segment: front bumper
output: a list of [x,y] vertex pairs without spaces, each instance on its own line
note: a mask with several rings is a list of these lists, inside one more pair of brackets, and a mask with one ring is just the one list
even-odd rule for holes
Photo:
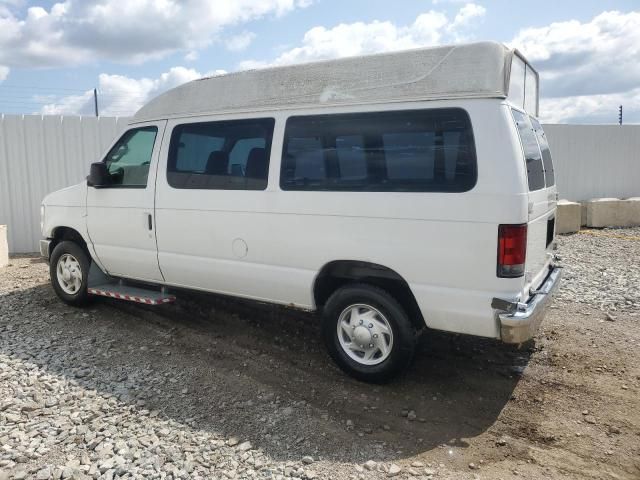
[[552,266],[548,275],[540,287],[527,303],[516,303],[494,298],[491,306],[497,309],[497,315],[500,322],[501,338],[503,342],[513,344],[522,343],[532,338],[536,333],[545,315],[547,309],[551,302],[552,298],[560,283],[562,269],[556,266]]
[[48,239],[41,239],[40,242],[40,253],[43,258],[48,261],[49,260],[50,252],[50,245],[52,240]]

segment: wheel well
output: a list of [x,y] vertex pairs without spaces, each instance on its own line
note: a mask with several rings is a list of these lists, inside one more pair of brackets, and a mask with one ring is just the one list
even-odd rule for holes
[[53,232],[53,236],[52,241],[50,245],[50,250],[49,254],[51,254],[56,246],[63,241],[72,241],[77,244],[84,249],[90,259],[91,257],[87,245],[80,233],[73,229],[69,227],[57,227]]
[[406,310],[412,323],[418,330],[425,327],[424,319],[416,300],[407,282],[396,272],[384,266],[367,262],[342,260],[328,263],[322,268],[315,281],[313,294],[316,306],[320,311],[332,294],[338,289],[350,283],[367,283],[383,289],[393,296]]

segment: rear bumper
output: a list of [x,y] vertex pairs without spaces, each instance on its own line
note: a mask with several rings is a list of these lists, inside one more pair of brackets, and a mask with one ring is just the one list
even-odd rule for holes
[[522,343],[532,338],[536,333],[543,319],[547,309],[560,283],[561,273],[561,267],[552,266],[549,273],[539,289],[535,291],[528,303],[517,303],[494,298],[491,306],[497,309],[497,316],[500,322],[501,338],[503,342],[513,344]]
[[40,241],[40,253],[43,258],[48,261],[49,260],[51,239],[43,239],[41,240]]

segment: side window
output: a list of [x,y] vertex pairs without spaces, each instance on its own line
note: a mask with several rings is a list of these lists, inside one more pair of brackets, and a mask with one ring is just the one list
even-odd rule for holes
[[516,110],[512,110],[513,114],[521,141],[525,156],[528,176],[528,182],[529,190],[533,191],[541,189],[545,187],[545,177],[542,157],[535,133],[528,116]]
[[146,187],[149,169],[152,157],[157,131],[157,127],[142,127],[144,128],[133,129],[126,132],[109,152],[104,160],[106,164],[111,177],[113,186]]
[[290,117],[286,124],[280,184],[283,190],[317,190],[368,191],[464,192],[474,187],[477,176],[477,163],[470,121],[466,111],[459,109],[418,110]]
[[530,117],[538,142],[542,155],[546,181],[546,186],[549,187],[555,185],[555,176],[553,163],[548,142],[546,136],[540,123],[534,118]]
[[347,180],[362,180],[367,178],[367,169],[366,150],[364,140],[364,136],[360,135],[345,135],[336,137],[336,151],[339,169],[341,178]]
[[175,188],[188,189],[257,190],[264,190],[267,186],[269,159],[275,119],[249,119],[212,122],[193,123],[178,125],[173,129],[169,151],[167,175],[168,184]]

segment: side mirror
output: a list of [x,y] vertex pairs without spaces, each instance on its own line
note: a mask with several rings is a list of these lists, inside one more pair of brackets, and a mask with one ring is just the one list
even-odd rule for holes
[[111,177],[108,170],[106,163],[102,162],[91,163],[90,172],[87,178],[87,185],[92,187],[99,188],[111,185]]

